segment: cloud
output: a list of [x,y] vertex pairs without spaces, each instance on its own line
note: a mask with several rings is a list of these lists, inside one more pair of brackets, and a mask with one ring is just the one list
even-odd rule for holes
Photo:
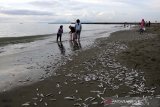
[[159,12],[160,6],[160,1],[158,0],[139,0],[141,1],[135,0],[0,0],[0,5],[1,3],[0,10],[0,16],[6,16],[13,17],[13,19],[20,18],[23,16],[24,19],[29,20],[35,21],[41,20],[45,21],[52,20],[54,21],[59,20],[71,20],[71,21],[78,18],[85,21],[133,21],[141,19],[141,17],[147,18],[155,20],[155,18],[156,18],[160,17],[160,10]]
[[[160,9],[160,1],[158,0],[152,0],[152,1],[147,4],[152,8],[152,9]],[[151,4],[152,4],[152,5],[151,6]],[[159,11],[160,10],[158,10],[158,11]]]
[[95,4],[99,3],[98,4],[103,2],[105,0],[69,0],[73,2],[73,1],[75,2],[84,3]]
[[101,16],[105,13],[104,12],[100,12],[96,15]]
[[29,2],[29,4],[40,7],[44,7],[47,8],[45,7],[49,8],[55,6],[53,7],[58,6],[61,5],[59,4],[61,3],[56,0],[48,0],[50,1],[46,0],[44,1],[37,1]]
[[11,15],[53,15],[53,14],[48,12],[42,11],[26,10],[0,10],[1,15],[2,14]]

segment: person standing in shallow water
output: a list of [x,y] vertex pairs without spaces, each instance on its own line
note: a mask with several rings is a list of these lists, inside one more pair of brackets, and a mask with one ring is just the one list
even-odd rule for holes
[[80,36],[82,28],[82,26],[79,19],[77,19],[76,22],[75,27],[76,33],[76,37],[78,41],[80,40]]
[[63,30],[63,26],[61,25],[58,30],[57,35],[57,42],[60,37],[60,43],[61,41]]
[[70,33],[69,31],[70,35],[70,40],[75,40],[76,39],[75,34],[75,27],[72,27],[70,24],[69,29],[70,27]]

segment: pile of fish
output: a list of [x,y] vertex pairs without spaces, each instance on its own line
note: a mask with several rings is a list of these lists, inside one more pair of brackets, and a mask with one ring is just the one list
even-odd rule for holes
[[[146,82],[144,73],[141,70],[133,68],[128,68],[125,66],[120,64],[115,58],[116,55],[120,52],[128,48],[127,47],[126,45],[119,42],[113,42],[115,43],[110,42],[112,43],[107,43],[105,49],[103,48],[102,52],[97,54],[97,57],[83,62],[79,65],[75,65],[74,67],[71,67],[70,72],[65,72],[63,75],[65,76],[66,80],[60,83],[57,83],[56,87],[58,91],[59,90],[57,94],[59,95],[63,95],[64,99],[62,100],[72,101],[74,102],[73,106],[80,107],[87,107],[93,105],[103,105],[103,101],[104,101],[108,94],[106,94],[112,90],[115,94],[109,97],[117,97],[121,96],[126,97],[140,95],[145,95],[145,93],[150,96],[154,96],[154,94],[156,87],[147,87],[145,83]],[[78,89],[73,90],[73,94],[69,96],[64,96],[63,93],[63,86],[69,84],[67,80],[74,84],[74,85],[81,84],[87,85],[90,86],[97,84],[95,88],[91,90],[90,89],[88,94],[87,92],[88,97],[81,96],[79,93],[80,90]],[[55,104],[57,100],[56,98],[52,93],[48,93],[47,95],[42,94],[44,93],[39,93],[39,88],[35,91],[37,92],[36,97],[32,98],[33,102],[26,102],[21,106],[27,106],[31,105],[38,106],[38,105],[37,101],[45,106],[49,106],[48,101],[53,101]],[[78,68],[79,67],[83,68],[83,70],[79,71],[71,72],[75,70],[74,69]],[[116,93],[119,89],[123,90],[124,86],[127,90],[122,91],[118,93],[119,94]],[[58,76],[62,74],[54,73],[54,76]],[[66,68],[64,68],[63,71],[66,71]],[[158,94],[156,98],[160,97]],[[99,47],[100,50],[103,47]],[[47,96],[52,96],[53,98],[49,97]],[[72,61],[72,59],[69,60]]]

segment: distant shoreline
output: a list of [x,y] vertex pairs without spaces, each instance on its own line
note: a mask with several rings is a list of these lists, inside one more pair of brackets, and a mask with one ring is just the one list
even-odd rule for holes
[[[140,22],[82,22],[82,24],[130,24],[139,25]],[[151,21],[151,24],[160,24],[160,23],[152,23]],[[75,24],[73,21],[71,24]]]

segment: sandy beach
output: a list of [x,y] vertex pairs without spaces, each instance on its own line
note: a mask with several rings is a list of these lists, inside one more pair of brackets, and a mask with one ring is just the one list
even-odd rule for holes
[[[113,97],[117,98],[122,97],[142,97],[149,97],[156,98],[160,97],[160,78],[159,80],[160,72],[160,55],[159,57],[160,49],[160,44],[159,40],[160,36],[160,30],[158,26],[147,28],[147,31],[140,35],[136,28],[128,30],[115,32],[111,34],[108,38],[104,37],[97,39],[93,45],[86,49],[79,51],[75,52],[69,59],[65,59],[64,63],[58,66],[56,70],[51,67],[55,72],[51,72],[50,76],[35,83],[29,85],[17,87],[11,90],[2,92],[0,94],[0,107],[35,107],[33,106],[42,107],[102,107],[104,106],[103,102],[106,97]],[[150,107],[159,107],[151,103],[150,103]],[[55,66],[51,64],[50,66]],[[83,42],[80,43],[83,44]]]

